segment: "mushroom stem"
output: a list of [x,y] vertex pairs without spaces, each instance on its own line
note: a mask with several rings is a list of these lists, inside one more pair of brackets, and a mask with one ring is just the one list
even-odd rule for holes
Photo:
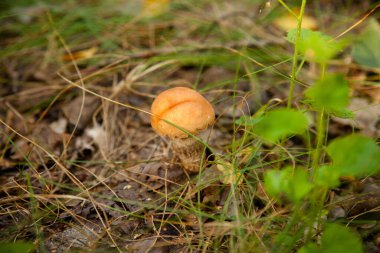
[[[201,166],[205,166],[206,158],[203,154],[204,150],[205,150],[205,146],[194,138],[190,137],[185,138],[172,138],[172,147],[173,153],[179,160],[182,166],[187,170],[193,172],[198,172]],[[203,133],[198,135],[202,140],[205,134]]]
[[184,87],[176,87],[165,91],[159,94],[153,102],[151,108],[152,115],[151,120],[152,127],[156,132],[162,136],[168,136],[172,141],[172,149],[175,156],[178,157],[184,169],[195,172],[200,170],[200,165],[205,163],[203,156],[204,145],[195,138],[189,137],[196,135],[198,138],[207,137],[207,131],[197,135],[200,132],[207,129],[209,125],[213,124],[215,119],[215,113],[211,104],[200,94],[194,90]]

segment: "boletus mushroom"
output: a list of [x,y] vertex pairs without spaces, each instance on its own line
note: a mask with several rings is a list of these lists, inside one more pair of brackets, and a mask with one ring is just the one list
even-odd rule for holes
[[159,135],[168,137],[171,139],[173,154],[177,156],[184,168],[187,170],[195,172],[199,171],[201,162],[204,145],[188,134],[189,133],[198,137],[215,121],[215,113],[211,104],[200,94],[196,91],[192,89],[184,87],[176,87],[166,90],[159,94],[153,102],[151,108],[152,117],[151,118],[151,124],[153,128]]

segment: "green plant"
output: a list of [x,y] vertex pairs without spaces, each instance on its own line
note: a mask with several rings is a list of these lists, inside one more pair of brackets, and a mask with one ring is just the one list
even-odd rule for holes
[[15,253],[27,253],[32,252],[32,251],[35,247],[33,243],[29,242],[15,241],[17,242],[11,243],[0,243],[0,252]]
[[[347,109],[350,99],[349,85],[345,78],[342,74],[331,73],[327,71],[329,62],[349,43],[346,39],[338,41],[321,32],[301,28],[302,16],[304,12],[306,1],[302,1],[301,9],[297,28],[289,31],[287,35],[287,40],[294,45],[294,54],[288,102],[288,109],[277,107],[273,109],[264,108],[264,112],[260,111],[251,117],[242,117],[237,122],[247,127],[247,131],[261,139],[261,143],[267,143],[271,145],[282,146],[288,138],[297,135],[310,145],[310,140],[314,140],[314,147],[307,154],[311,163],[309,168],[307,162],[304,168],[300,167],[288,166],[267,170],[264,175],[265,188],[268,194],[273,197],[280,203],[288,203],[291,207],[291,218],[286,222],[285,229],[277,235],[273,249],[277,252],[287,252],[294,248],[295,243],[300,240],[307,245],[297,251],[303,253],[324,252],[364,252],[361,243],[357,236],[345,227],[334,224],[326,225],[324,217],[326,212],[324,205],[328,191],[340,184],[340,178],[345,176],[360,177],[371,175],[379,171],[380,159],[380,149],[373,139],[356,134],[340,137],[333,140],[327,145],[326,140],[330,116],[352,118],[354,114]],[[292,104],[297,75],[305,62],[319,67],[319,78],[303,92],[303,104],[297,109],[290,109]],[[315,114],[315,121],[316,135],[312,135],[307,115]],[[315,233],[324,230],[320,244],[312,243]],[[325,157],[325,153],[330,157],[330,163]],[[357,45],[355,53],[360,51]],[[301,63],[297,64],[300,57]],[[350,240],[350,244],[345,243]]]

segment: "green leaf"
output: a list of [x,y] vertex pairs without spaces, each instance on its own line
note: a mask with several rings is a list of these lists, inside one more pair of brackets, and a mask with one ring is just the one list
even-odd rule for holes
[[338,186],[340,183],[339,178],[340,174],[339,171],[335,168],[331,166],[323,166],[319,168],[318,169],[315,173],[316,173],[315,179],[315,183],[320,186],[328,188],[332,188]]
[[0,252],[15,253],[26,253],[31,252],[34,247],[34,244],[29,242],[26,242],[18,241],[14,243],[0,243]]
[[316,244],[312,243],[310,243],[306,245],[298,250],[297,253],[319,253],[321,252],[318,248]]
[[312,185],[309,181],[307,171],[299,168],[300,169],[296,169],[294,175],[290,178],[289,179],[287,187],[285,190],[287,197],[295,202],[302,200],[308,193],[309,193],[313,186]]
[[[317,31],[313,31],[309,29],[306,29],[302,28],[300,32],[300,41],[304,41],[307,40],[314,35],[314,36],[316,35],[319,37],[323,38],[323,40],[327,41],[333,38],[329,37],[331,36],[326,35],[321,32]],[[286,39],[290,42],[294,44],[295,44],[297,32],[297,28],[292,28],[287,34],[287,35]]]
[[354,253],[359,253],[363,252],[363,247],[362,249],[361,241],[358,236],[347,228],[343,226],[336,224],[327,225],[324,233],[321,239],[322,248],[324,252],[347,253],[347,252]]
[[[304,55],[310,61],[321,63],[325,63],[329,60],[333,58],[338,52],[342,50],[347,43],[344,41],[335,41],[329,36],[317,31],[312,31],[308,29],[301,29],[300,38],[298,42],[298,46],[300,53]],[[287,36],[287,40],[294,44],[296,40],[297,29],[293,29],[288,32]]]
[[306,98],[306,102],[310,103],[315,109],[319,110],[323,110],[329,113],[339,114],[339,113],[347,115],[348,111],[346,108],[349,103],[349,88],[348,83],[341,74],[327,74],[324,78],[319,80],[311,87],[306,90],[305,94]]
[[346,252],[353,253],[360,253],[364,252],[360,238],[354,233],[347,228],[343,226],[336,224],[330,224],[326,226],[326,228],[321,239],[321,245],[318,247],[315,243],[310,243],[298,250],[298,253],[348,253]]
[[273,197],[277,197],[284,192],[284,189],[286,186],[289,175],[288,176],[288,171],[284,170],[278,171],[280,170],[270,170],[266,172],[264,176],[264,180],[265,188],[268,194]]
[[264,180],[265,188],[269,195],[274,197],[278,197],[283,194],[290,200],[294,202],[298,202],[301,200],[309,193],[313,186],[308,179],[308,174],[306,170],[300,168],[294,169],[289,167],[282,170],[271,170],[267,172],[264,176]]
[[239,118],[240,119],[235,120],[235,123],[239,125],[252,126],[256,123],[257,123],[259,119],[257,118],[246,115],[244,115]]
[[358,40],[354,43],[352,51],[352,56],[355,61],[364,66],[376,68],[380,68],[380,45],[379,47],[380,39],[380,25],[375,19],[371,19],[368,25],[366,30],[361,34]]
[[330,113],[334,115],[336,117],[347,119],[353,119],[355,116],[354,112],[353,112],[349,110],[344,108],[343,110],[343,108],[339,110],[331,110],[331,112]]
[[380,162],[380,149],[378,145],[371,138],[359,135],[353,135],[345,137],[335,139],[327,146],[327,152],[331,158],[333,162],[333,167],[339,171],[340,175],[349,176],[361,176],[370,175],[375,173],[379,170]]
[[306,116],[301,112],[291,109],[282,108],[278,109],[275,109],[265,114],[255,123],[253,127],[253,131],[258,135],[264,139],[271,142],[276,142],[285,137],[291,135],[297,134],[301,134],[307,129],[308,125],[308,121]]

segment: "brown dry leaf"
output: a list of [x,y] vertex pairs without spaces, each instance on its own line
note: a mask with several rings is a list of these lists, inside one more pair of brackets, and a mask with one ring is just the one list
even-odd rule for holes
[[171,181],[174,182],[180,181],[184,177],[184,173],[182,169],[174,167],[169,169],[165,163],[162,162],[158,163],[150,163],[142,165],[132,167],[127,170],[132,173],[132,175],[137,178],[142,182],[149,184],[153,189],[158,189]]
[[61,118],[56,121],[53,122],[49,125],[52,130],[56,133],[58,134],[62,134],[66,132],[66,128],[68,123],[66,119],[65,118]]
[[235,170],[234,166],[230,163],[225,161],[218,160],[219,164],[216,165],[216,167],[223,175],[220,179],[220,180],[223,184],[238,185],[241,183],[243,178],[241,173]]
[[231,222],[220,222],[214,221],[216,222],[209,222],[204,224],[203,227],[203,232],[208,236],[223,236],[231,233],[232,230],[238,226],[238,224]]
[[248,163],[252,156],[256,151],[253,147],[249,147],[242,149],[237,155],[239,160],[239,164],[244,165],[247,163]]
[[[288,11],[287,13],[277,18],[273,21],[273,24],[279,28],[284,31],[288,31],[294,28],[297,28],[297,18],[290,13]],[[302,28],[314,30],[318,28],[318,24],[316,19],[310,16],[306,15],[304,15],[302,19]],[[299,11],[297,9],[293,11],[298,15]]]
[[334,121],[344,125],[348,125],[357,128],[361,129],[363,134],[368,136],[375,137],[380,136],[380,131],[377,127],[377,123],[380,117],[380,104],[370,104],[367,99],[361,98],[353,98],[348,108],[353,111],[355,115],[354,119],[345,119],[333,117]]
[[23,160],[29,155],[32,149],[28,142],[23,139],[20,139],[15,141],[11,149],[12,156],[11,154],[10,157],[13,160],[19,160],[17,161]]
[[112,226],[114,230],[120,232],[121,234],[130,235],[134,233],[140,226],[143,226],[143,221],[142,221],[138,219],[116,219],[112,222]]
[[163,248],[158,248],[154,247],[157,241],[157,238],[151,237],[149,238],[145,238],[134,242],[126,246],[128,252],[137,253],[153,252],[158,253],[168,252]]
[[32,135],[37,142],[42,146],[47,149],[54,152],[56,155],[60,154],[60,148],[62,148],[62,144],[64,140],[65,136],[63,134],[59,134],[54,131],[48,124],[40,124],[33,130]]
[[144,208],[144,204],[147,204],[158,198],[157,194],[150,191],[149,192],[150,189],[145,186],[140,184],[136,182],[129,182],[127,183],[123,183],[118,185],[115,189],[116,194],[124,201],[123,204],[127,207],[129,211],[134,212]]
[[[40,123],[27,137],[31,139],[48,151],[58,155],[60,154],[63,148],[63,143],[66,138],[65,134],[59,134],[52,130],[52,129],[48,124],[44,123]],[[24,160],[27,156],[30,161],[38,161],[42,157],[45,159],[49,159],[44,152],[36,147],[33,147],[33,145],[24,139],[17,139],[15,143],[12,148],[12,153],[11,158],[17,160]]]
[[98,50],[98,48],[96,47],[91,47],[91,48],[83,50],[69,54],[66,54],[62,56],[62,59],[65,61],[69,61],[82,59],[86,59],[90,58],[95,55]]
[[45,6],[41,4],[33,4],[33,5],[25,7],[20,7],[15,9],[14,12],[15,13],[17,18],[23,23],[25,24],[29,24],[33,22],[33,20],[45,15],[46,10],[46,6]]
[[86,127],[85,134],[93,140],[99,148],[100,149],[104,151],[107,151],[108,147],[107,142],[107,136],[106,132],[102,126],[100,125],[96,125],[91,128],[87,128]]
[[[355,68],[354,69],[350,69],[349,75],[350,83],[351,81],[351,86],[353,89],[361,94],[364,94],[370,97],[372,102],[376,103],[380,103],[380,86],[375,84],[380,83],[380,73],[372,75],[368,75],[370,74],[364,70],[363,70]],[[367,83],[371,83],[374,85],[367,85]]]
[[101,232],[96,229],[94,225],[88,223],[86,226],[81,225],[70,227],[60,232],[54,233],[51,237],[46,239],[45,244],[46,249],[47,247],[48,252],[68,252],[76,249],[80,249],[90,247],[98,241],[98,237]]
[[212,206],[216,206],[218,208],[217,206],[220,201],[220,199],[222,192],[223,188],[218,185],[210,185],[203,190],[204,196],[202,202],[202,203],[207,204]]
[[[33,115],[23,115],[19,112],[13,107],[11,105],[7,104],[4,108],[6,108],[6,114],[5,119],[7,124],[11,126],[14,130],[20,134],[24,135],[30,130],[30,126],[35,122]],[[5,127],[4,126],[4,130],[2,129],[4,125],[0,125],[0,130],[2,130],[4,135],[9,137],[12,135],[9,129]]]
[[343,197],[337,198],[337,203],[332,210],[339,211],[339,214],[343,214],[342,210],[333,210],[337,208],[343,208],[345,217],[351,217],[374,214],[376,217],[380,214],[378,208],[380,205],[380,197],[378,189],[377,191],[371,192],[364,194],[353,194]]
[[93,145],[93,139],[87,135],[85,134],[81,136],[75,138],[75,142],[74,147],[75,147],[74,152],[72,155],[71,159],[73,159],[73,160],[77,159],[86,153],[89,155],[87,156],[92,156],[95,150],[95,145]]
[[43,83],[37,82],[32,82],[30,85],[21,87],[20,91],[4,98],[0,98],[0,102],[4,101],[5,103],[9,103],[21,113],[30,109],[38,106],[44,102],[50,101],[56,94],[58,86],[54,85],[48,86]]
[[17,164],[13,162],[6,159],[2,157],[0,157],[0,170],[3,169],[12,167],[16,165]]
[[143,6],[142,15],[146,16],[151,17],[157,16],[164,13],[169,9],[170,1],[171,0],[145,0]]
[[[88,125],[91,121],[92,117],[93,114],[100,104],[100,99],[97,97],[92,95],[86,94],[84,101],[83,108],[83,110],[80,116],[81,116],[78,123],[78,127],[82,129]],[[62,110],[64,115],[68,120],[71,124],[75,125],[77,121],[79,116],[82,103],[82,96],[77,96],[74,100],[69,102],[63,106]]]
[[147,164],[143,166],[136,167],[132,167],[133,170],[128,170],[131,172],[135,173],[134,176],[135,177],[139,179],[143,182],[148,184],[154,189],[158,189],[165,185],[165,168],[163,164],[161,163],[150,163],[152,164]]
[[380,87],[378,86],[367,86],[369,87],[365,87],[361,88],[361,91],[369,96],[374,103],[380,103]]
[[[206,87],[211,84],[219,82],[225,82],[229,81],[233,82],[235,76],[234,72],[226,68],[218,66],[212,66],[208,68],[202,73],[202,79],[199,86],[202,87]],[[195,81],[197,81],[196,78],[200,74],[196,72],[191,74],[194,76]]]

